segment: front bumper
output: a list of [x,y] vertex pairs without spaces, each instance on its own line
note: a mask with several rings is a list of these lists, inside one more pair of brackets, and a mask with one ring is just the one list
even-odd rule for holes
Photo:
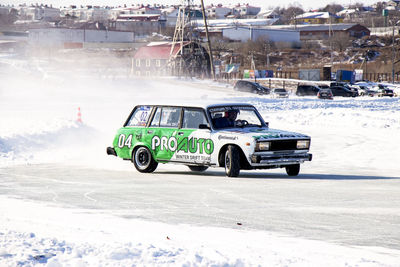
[[278,166],[298,164],[302,163],[306,161],[311,161],[312,159],[312,154],[306,152],[302,153],[286,153],[276,152],[274,153],[267,154],[261,153],[254,153],[250,158],[251,166],[256,167]]

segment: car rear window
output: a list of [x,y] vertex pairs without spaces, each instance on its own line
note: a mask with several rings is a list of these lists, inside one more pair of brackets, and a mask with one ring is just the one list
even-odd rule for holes
[[151,106],[140,106],[136,108],[134,112],[131,116],[126,125],[127,126],[145,126],[148,120],[151,113]]

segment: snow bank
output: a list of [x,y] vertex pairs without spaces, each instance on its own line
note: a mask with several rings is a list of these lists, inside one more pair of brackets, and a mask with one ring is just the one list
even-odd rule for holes
[[352,248],[321,242],[288,237],[267,232],[249,231],[239,226],[235,229],[203,227],[195,227],[187,225],[174,225],[119,218],[106,215],[96,214],[91,210],[60,209],[56,207],[47,207],[34,203],[28,203],[20,200],[1,197],[0,206],[3,215],[0,221],[0,266],[29,266],[43,264],[47,266],[130,266],[134,265],[149,266],[253,266],[261,265],[282,266],[396,266],[400,252],[388,249],[356,247]]
[[0,166],[8,166],[12,164],[41,163],[60,162],[68,160],[68,155],[73,155],[75,150],[82,146],[88,145],[88,143],[96,137],[96,130],[90,127],[75,121],[65,121],[56,126],[49,126],[40,130],[40,132],[36,132],[16,134],[8,137],[0,137]]

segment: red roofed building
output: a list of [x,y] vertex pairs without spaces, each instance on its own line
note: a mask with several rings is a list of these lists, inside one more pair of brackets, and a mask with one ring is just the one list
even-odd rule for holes
[[[172,42],[153,42],[138,49],[133,58],[133,73],[137,76],[158,76],[174,74],[173,68],[176,63],[174,62],[168,67],[172,46]],[[209,56],[205,49],[199,44],[191,42],[184,42],[183,46],[184,48],[181,54],[181,47],[179,43],[175,44],[172,54],[175,57],[179,59],[182,53],[183,64],[182,68],[187,71],[194,72],[198,72],[205,71],[205,74],[209,73]]]

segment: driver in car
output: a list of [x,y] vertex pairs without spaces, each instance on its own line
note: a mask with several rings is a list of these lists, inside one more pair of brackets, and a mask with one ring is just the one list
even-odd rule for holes
[[235,122],[238,114],[238,111],[232,110],[225,112],[225,115],[221,123],[220,127],[222,128],[229,127],[233,127],[235,126]]
[[235,126],[235,122],[238,115],[238,111],[233,110],[226,112],[229,114],[225,114],[228,116],[226,116],[228,120],[228,124],[230,127],[234,127]]
[[236,121],[237,116],[240,111],[238,110],[230,110],[225,112],[224,117],[220,117],[213,120],[214,122],[214,124],[217,129],[222,128],[227,128],[239,126],[242,126],[237,123],[241,121],[240,120]]

